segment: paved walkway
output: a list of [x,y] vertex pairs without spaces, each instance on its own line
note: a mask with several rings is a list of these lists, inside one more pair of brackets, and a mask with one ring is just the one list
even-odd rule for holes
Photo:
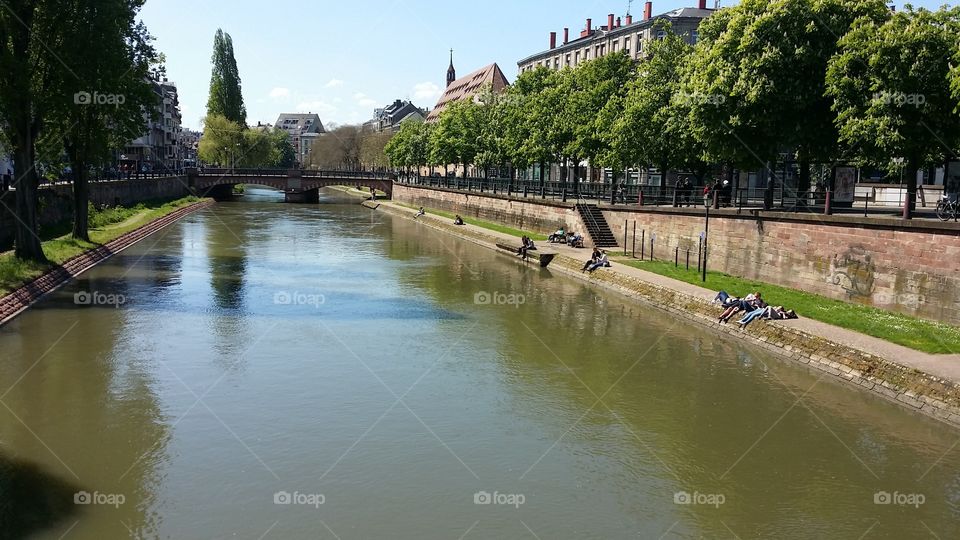
[[[890,362],[913,368],[932,375],[960,383],[960,354],[944,355],[935,355],[915,350],[877,338],[815,320],[804,318],[800,313],[801,319],[776,322],[825,339],[875,355]],[[716,291],[663,276],[619,263],[614,261],[611,268],[600,270],[618,272],[655,285],[710,301],[716,295]],[[541,252],[555,252],[583,262],[589,260],[592,250],[588,248],[574,248],[564,245],[543,242],[537,245]],[[464,228],[497,238],[504,243],[519,245],[519,239],[514,236],[469,224],[465,224]],[[387,200],[382,202],[414,215],[415,211]],[[429,213],[420,220],[435,220],[445,223],[450,222],[447,218],[432,216]]]

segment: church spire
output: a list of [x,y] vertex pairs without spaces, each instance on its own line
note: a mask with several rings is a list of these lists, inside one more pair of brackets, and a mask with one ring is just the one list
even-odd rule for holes
[[450,62],[447,73],[446,82],[446,86],[449,87],[456,79],[456,72],[453,63],[453,49],[450,49]]

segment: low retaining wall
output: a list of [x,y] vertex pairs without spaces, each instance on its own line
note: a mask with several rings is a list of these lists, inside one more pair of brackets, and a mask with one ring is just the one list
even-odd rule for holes
[[[150,200],[171,200],[181,198],[191,194],[185,177],[167,177],[163,178],[136,179],[89,183],[89,191],[90,201],[98,206],[107,205],[122,205],[127,206]],[[38,192],[39,209],[38,220],[41,227],[58,224],[72,218],[73,204],[72,186],[67,184],[51,186],[43,186]],[[15,209],[14,192],[0,193],[0,251],[7,250],[13,246],[15,217],[12,213]]]
[[97,264],[195,211],[213,205],[215,201],[201,201],[179,209],[125,234],[99,247],[75,256],[0,299],[0,325],[4,324],[19,314],[46,295]]
[[[901,365],[892,360],[873,355],[773,321],[754,324],[741,331],[730,325],[717,324],[717,308],[706,299],[667,289],[615,271],[604,271],[587,274],[581,272],[582,262],[563,255],[557,255],[550,267],[576,279],[589,282],[640,300],[718,333],[734,336],[739,340],[748,339],[780,356],[804,364],[829,376],[859,386],[894,402],[960,428],[960,384]],[[494,250],[499,238],[479,231],[455,226],[443,220],[427,216],[419,219],[422,223]],[[384,203],[380,208],[412,220],[411,211]]]
[[[774,212],[737,214],[734,209],[711,211],[709,230],[709,269],[848,301],[953,324],[960,324],[960,225],[926,220],[902,221],[886,218],[866,218],[848,215],[830,216]],[[397,184],[394,199],[417,206],[431,207],[542,233],[552,232],[561,223],[578,230],[586,230],[572,204],[530,198],[518,200],[497,195]],[[705,226],[704,208],[626,207],[604,205],[600,206],[617,241],[632,244],[633,227],[636,222],[638,254],[641,230],[649,250],[650,234],[656,234],[655,253],[660,259],[673,260],[676,247],[696,260],[699,237]]]

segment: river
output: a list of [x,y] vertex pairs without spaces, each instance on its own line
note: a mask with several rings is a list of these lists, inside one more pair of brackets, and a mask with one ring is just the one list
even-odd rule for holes
[[0,538],[390,538],[960,538],[960,432],[744,343],[710,333],[645,304],[533,267],[425,227],[325,193],[320,205],[285,205],[270,191],[250,188],[242,201],[223,203],[190,216],[97,266],[0,330]]

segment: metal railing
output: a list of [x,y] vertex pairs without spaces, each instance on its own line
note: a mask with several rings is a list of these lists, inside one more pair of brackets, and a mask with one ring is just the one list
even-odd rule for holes
[[196,169],[197,174],[203,176],[235,176],[258,177],[289,177],[291,172],[298,173],[301,178],[322,178],[366,180],[372,179],[383,180],[389,180],[395,175],[391,173],[378,171],[355,171],[333,170],[289,169],[265,168],[214,168],[205,167]]

